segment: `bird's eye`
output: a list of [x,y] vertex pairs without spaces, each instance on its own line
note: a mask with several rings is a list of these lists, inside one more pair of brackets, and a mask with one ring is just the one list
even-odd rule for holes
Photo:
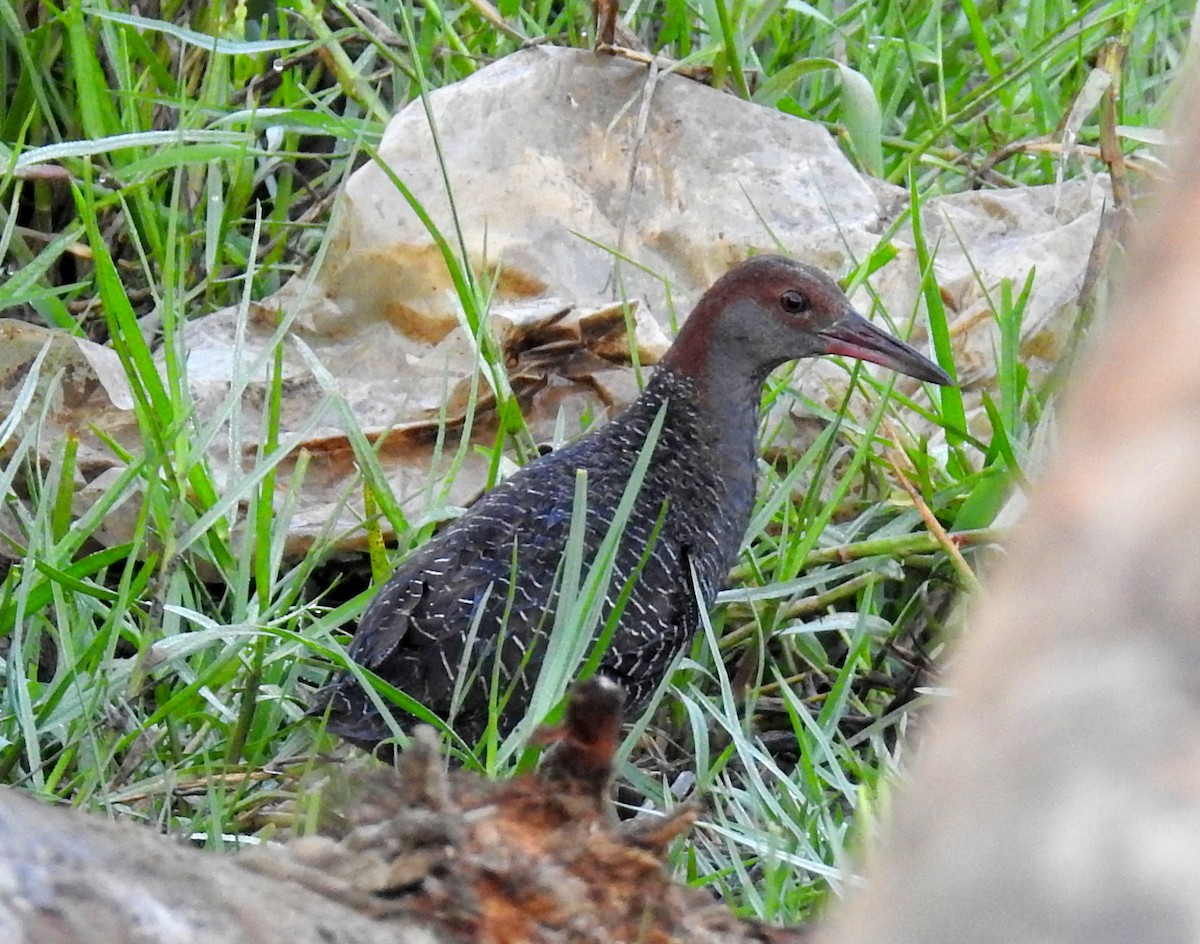
[[793,314],[798,314],[810,309],[811,303],[808,297],[804,294],[795,290],[788,290],[783,293],[780,300],[781,305],[784,311]]

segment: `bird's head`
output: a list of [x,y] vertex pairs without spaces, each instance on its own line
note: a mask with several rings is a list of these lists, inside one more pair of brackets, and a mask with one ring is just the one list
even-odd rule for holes
[[780,256],[762,255],[736,265],[710,287],[694,309],[662,363],[669,368],[715,382],[740,376],[763,378],[773,368],[789,360],[831,354],[871,361],[932,384],[951,385],[955,382],[945,371],[907,344],[886,333],[856,312],[837,283],[819,268]]

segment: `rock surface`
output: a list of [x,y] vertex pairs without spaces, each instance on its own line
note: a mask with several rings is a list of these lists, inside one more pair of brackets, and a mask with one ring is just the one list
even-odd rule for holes
[[[578,432],[581,421],[630,402],[638,389],[620,300],[635,302],[639,359],[648,364],[666,348],[674,326],[714,278],[750,251],[784,251],[839,276],[889,237],[898,255],[871,278],[871,287],[904,336],[910,316],[916,345],[926,346],[916,253],[904,215],[907,193],[858,174],[824,128],[667,73],[651,78],[646,66],[581,50],[539,47],[522,51],[428,96],[446,174],[442,176],[424,104],[414,101],[389,123],[378,152],[455,248],[457,231],[492,296],[489,321],[535,437],[549,439]],[[213,442],[212,462],[233,481],[252,463],[277,319],[288,319],[282,437],[292,452],[280,465],[285,481],[302,449],[309,459],[303,490],[291,523],[291,550],[300,552],[328,528],[361,542],[358,470],[334,396],[341,396],[368,435],[387,435],[379,460],[403,506],[416,516],[443,502],[439,488],[465,422],[472,383],[489,388],[434,240],[387,174],[370,163],[350,178],[323,256],[304,277],[245,311],[225,310],[188,323],[189,373],[200,423],[223,414],[231,397],[240,399],[241,420]],[[1095,178],[1041,188],[967,193],[925,200],[922,213],[939,283],[949,304],[955,348],[973,428],[984,423],[979,391],[995,387],[996,329],[988,304],[1005,278],[1019,289],[1032,267],[1038,271],[1022,328],[1022,351],[1036,384],[1056,364],[1072,325],[1105,195],[1104,181]],[[837,403],[845,391],[845,373],[834,364],[797,369],[798,388],[816,401]],[[479,492],[487,464],[469,449],[445,501],[461,504]],[[100,428],[130,424],[126,404],[98,384],[88,410]],[[79,362],[98,379],[116,365],[114,352],[91,345]],[[780,407],[781,443],[802,442],[809,425]],[[83,475],[81,509],[105,486],[103,461]],[[485,410],[473,418],[476,441],[491,442],[495,419]],[[128,502],[128,521],[113,514],[114,540],[131,527],[136,508]],[[872,294],[860,290],[853,299],[865,315],[873,311]],[[431,444],[442,421],[450,434],[440,455]],[[80,434],[102,458],[108,453],[81,425]],[[458,216],[455,229],[445,183],[449,179]]]

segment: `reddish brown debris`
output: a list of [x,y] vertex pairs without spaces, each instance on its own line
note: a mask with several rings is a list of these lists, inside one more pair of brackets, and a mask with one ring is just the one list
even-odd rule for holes
[[494,783],[460,771],[448,771],[429,738],[420,738],[402,755],[397,768],[359,781],[360,793],[340,834],[320,840],[302,840],[287,846],[294,860],[319,869],[321,891],[328,894],[330,881],[343,883],[349,895],[381,915],[402,914],[439,923],[464,940],[501,944],[537,942],[633,942],[644,944],[721,941],[797,942],[806,939],[803,930],[774,928],[737,919],[706,892],[675,884],[664,869],[662,855],[671,840],[687,831],[697,814],[691,805],[648,826],[617,825],[609,809],[608,786],[621,723],[621,694],[612,683],[596,679],[578,686],[561,727],[543,730],[538,739],[552,744],[538,773]]
[[577,687],[567,707],[564,723],[560,726],[543,728],[533,736],[535,743],[550,745],[539,766],[539,776],[544,783],[551,784],[589,796],[597,803],[602,803],[611,782],[613,759],[619,743],[623,712],[624,696],[621,687],[606,679],[598,677]]

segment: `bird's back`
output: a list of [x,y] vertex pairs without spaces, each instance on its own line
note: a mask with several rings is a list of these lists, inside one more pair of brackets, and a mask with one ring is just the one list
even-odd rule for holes
[[[583,535],[585,574],[608,532],[648,434],[664,402],[668,405],[651,459],[620,538],[599,624],[602,628],[629,583],[629,588],[600,672],[622,684],[632,709],[646,702],[676,654],[692,638],[698,619],[690,567],[697,571],[705,608],[710,604],[738,548],[753,498],[752,487],[732,496],[704,450],[711,448],[713,433],[695,409],[687,379],[660,371],[637,401],[613,422],[559,451],[543,456],[480,498],[463,516],[405,559],[368,607],[349,650],[351,657],[448,720],[457,688],[472,670],[478,675],[463,687],[452,726],[469,741],[481,733],[488,719],[488,685],[499,658],[501,688],[512,688],[500,725],[506,730],[522,717],[546,651],[547,634],[554,625],[562,563],[570,532],[577,469],[587,473],[587,517]],[[375,744],[390,733],[355,680],[347,674],[335,682],[329,694],[330,729],[363,745]]]

